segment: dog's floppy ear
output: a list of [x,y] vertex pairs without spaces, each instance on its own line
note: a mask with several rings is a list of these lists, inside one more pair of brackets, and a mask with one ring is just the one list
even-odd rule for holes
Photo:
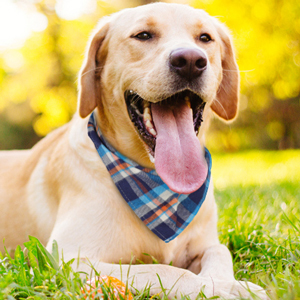
[[232,120],[236,116],[238,108],[239,90],[239,72],[237,64],[235,58],[233,46],[229,33],[225,26],[220,23],[216,20],[215,23],[221,39],[223,44],[222,55],[222,62],[223,76],[216,98],[213,102],[211,106],[212,110],[221,118],[227,120]]
[[103,67],[103,61],[97,61],[97,54],[102,45],[105,38],[107,34],[109,27],[109,17],[104,17],[98,25],[96,29],[96,33],[92,35],[92,38],[88,45],[87,51],[83,65],[79,74],[79,83],[78,106],[79,113],[82,118],[84,118],[87,116],[96,108],[97,104],[97,97],[96,80],[98,80],[95,73],[99,74],[100,67]]

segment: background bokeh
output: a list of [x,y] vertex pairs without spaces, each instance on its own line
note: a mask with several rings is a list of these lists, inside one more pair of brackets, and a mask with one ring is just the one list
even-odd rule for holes
[[[100,17],[125,8],[147,3],[152,1],[124,0],[103,1],[89,0],[0,0],[0,149],[29,148],[41,138],[52,130],[69,121],[76,109],[77,75],[81,65],[86,44],[91,31]],[[205,9],[212,15],[217,17],[229,27],[233,35],[241,77],[241,97],[239,118],[228,125],[217,119],[213,121],[210,132],[207,136],[209,147],[212,151],[232,151],[248,149],[277,149],[300,148],[300,0],[262,0],[258,1],[246,0],[197,0],[185,1],[168,1],[169,2],[187,3],[195,7]]]

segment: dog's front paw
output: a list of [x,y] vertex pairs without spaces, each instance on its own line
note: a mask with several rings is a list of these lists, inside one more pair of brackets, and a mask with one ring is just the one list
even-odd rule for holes
[[240,281],[235,281],[235,286],[238,286],[238,291],[240,296],[241,294],[241,297],[246,298],[253,299],[269,300],[269,298],[265,290],[261,287],[257,285],[250,282]]
[[263,288],[257,285],[250,282],[238,281],[235,280],[231,281],[222,280],[211,278],[202,278],[203,292],[206,297],[211,297],[218,296],[225,299],[239,299],[268,300],[269,298]]

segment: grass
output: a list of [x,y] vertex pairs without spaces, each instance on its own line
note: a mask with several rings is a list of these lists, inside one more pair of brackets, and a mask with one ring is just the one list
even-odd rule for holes
[[[300,299],[300,187],[299,183],[300,175],[300,151],[269,152],[251,151],[244,153],[213,155],[213,173],[216,197],[219,209],[219,229],[221,242],[228,246],[233,256],[235,273],[238,280],[247,280],[265,287],[268,291],[272,299]],[[36,238],[31,237],[24,250],[17,246],[13,259],[8,253],[0,256],[0,299],[84,299],[80,291],[84,284],[77,273],[72,270],[71,263],[59,258],[56,243],[50,255]],[[149,290],[145,289],[134,296],[135,300],[149,298]],[[108,298],[109,287],[108,292],[104,292],[104,298]]]
[[213,175],[215,179],[215,192],[219,210],[219,229],[221,242],[228,246],[233,255],[236,278],[240,280],[247,280],[259,284],[268,290],[272,299],[300,299],[300,163],[300,151],[292,150],[280,152],[267,152],[255,151],[226,155],[214,155],[213,160]]

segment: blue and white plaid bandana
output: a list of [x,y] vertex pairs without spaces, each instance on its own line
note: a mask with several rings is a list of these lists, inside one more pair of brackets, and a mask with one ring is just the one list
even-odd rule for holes
[[107,143],[101,133],[93,114],[90,117],[88,125],[88,134],[95,146],[112,179],[125,200],[138,217],[142,220],[147,227],[161,239],[167,243],[179,235],[190,223],[196,215],[205,199],[210,181],[211,169],[211,157],[209,151],[205,148],[205,156],[208,166],[208,172],[206,180],[202,186],[196,191],[190,194],[179,194],[174,192],[167,186],[153,169],[145,168],[124,156]]

